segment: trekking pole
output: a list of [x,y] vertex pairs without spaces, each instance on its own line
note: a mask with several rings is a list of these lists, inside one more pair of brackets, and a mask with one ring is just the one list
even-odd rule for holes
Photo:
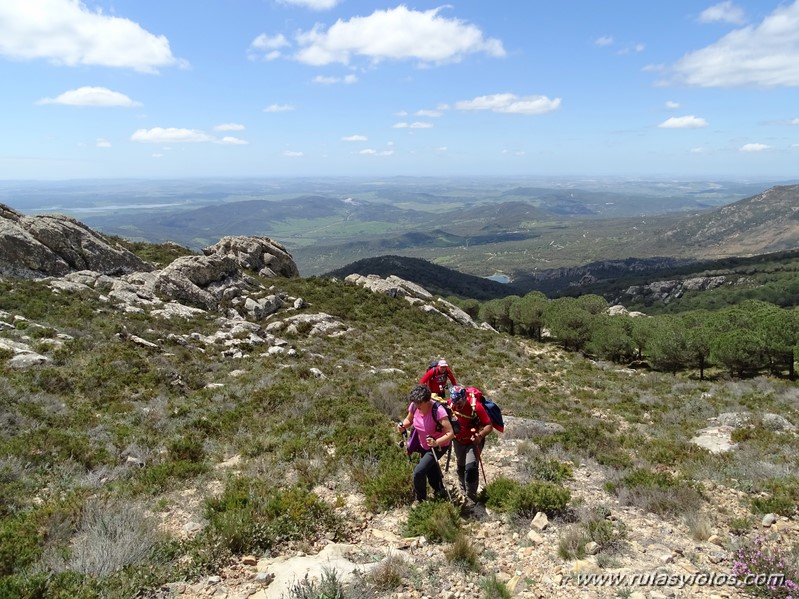
[[[473,441],[473,443],[480,467],[482,471],[484,483],[485,487],[489,484],[486,476],[482,459],[481,454],[482,453],[479,442]],[[477,429],[472,429],[473,434]]]
[[452,503],[452,498],[448,488],[447,488],[445,480],[443,471],[439,462],[439,457],[436,453],[434,448],[430,448],[431,453],[432,452],[436,466],[437,466],[441,479],[441,483],[447,495],[449,502]]

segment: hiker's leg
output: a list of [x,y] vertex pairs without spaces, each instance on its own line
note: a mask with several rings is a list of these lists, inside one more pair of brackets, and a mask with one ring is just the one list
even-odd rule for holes
[[469,446],[456,441],[453,442],[456,459],[456,470],[460,489],[465,495],[467,491],[465,475],[466,461],[467,453]]
[[446,448],[436,448],[430,454],[433,460],[428,470],[428,480],[438,499],[447,497],[447,493],[442,476],[442,472],[438,460],[446,452]]
[[475,445],[470,445],[466,447],[465,466],[465,483],[467,495],[469,498],[474,500],[476,497],[479,484],[479,464]]
[[427,451],[422,456],[415,468],[413,474],[413,483],[416,500],[423,501],[427,499],[427,482],[430,470],[437,470],[435,463],[435,458],[432,451]]

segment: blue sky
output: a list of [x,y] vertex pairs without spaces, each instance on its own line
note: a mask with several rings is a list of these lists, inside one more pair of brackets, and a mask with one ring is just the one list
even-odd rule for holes
[[799,3],[769,0],[715,2],[622,0],[524,1],[515,0],[394,3],[381,1],[333,0],[0,0],[0,125],[0,180],[35,179],[318,176],[473,175],[795,179],[799,173]]

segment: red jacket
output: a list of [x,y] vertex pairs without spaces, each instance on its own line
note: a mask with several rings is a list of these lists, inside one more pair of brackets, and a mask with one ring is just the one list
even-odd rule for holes
[[420,380],[420,384],[426,385],[430,389],[432,393],[438,394],[441,398],[446,398],[447,380],[453,385],[458,385],[454,375],[448,366],[443,368],[437,366],[427,371]]
[[483,405],[474,399],[470,398],[459,406],[460,410],[456,408],[450,400],[449,404],[450,408],[460,424],[460,431],[456,434],[455,439],[463,443],[467,444],[471,443],[472,436],[486,426],[492,424],[490,419]]

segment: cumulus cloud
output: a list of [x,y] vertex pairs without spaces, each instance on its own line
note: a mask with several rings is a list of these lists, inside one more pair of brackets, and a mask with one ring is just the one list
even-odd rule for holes
[[286,112],[295,110],[295,107],[293,105],[283,104],[273,104],[265,108],[264,107],[264,112],[273,113]]
[[67,91],[54,98],[45,98],[35,102],[40,105],[54,104],[74,106],[113,107],[138,107],[142,104],[132,100],[124,94],[112,91],[103,87],[82,87],[77,89]]
[[749,143],[745,144],[739,148],[739,151],[744,152],[759,152],[767,150],[771,148],[771,146],[765,144],[757,143]]
[[733,87],[737,86],[792,87],[799,86],[799,0],[789,5],[781,4],[758,25],[743,27],[732,31],[713,44],[685,55],[673,66],[675,82],[701,87]]
[[738,25],[742,24],[746,21],[744,12],[741,8],[735,5],[729,0],[716,4],[706,9],[699,15],[698,20],[703,23],[722,22]]
[[101,148],[108,148],[112,147],[112,144],[107,140],[103,138],[97,138],[96,143],[96,147]]
[[799,125],[799,118],[795,118],[790,121],[791,126],[792,125]]
[[407,128],[416,129],[421,129],[432,128],[433,124],[429,123],[421,122],[406,123],[408,122],[398,122],[391,127],[399,129]]
[[303,157],[304,153],[300,151],[295,151],[287,150],[283,152],[284,156],[292,158]]
[[217,140],[217,143],[225,145],[246,145],[250,142],[231,136],[224,136],[219,140]]
[[251,43],[248,49],[247,54],[251,60],[255,60],[259,58],[266,61],[270,61],[282,56],[281,49],[291,46],[290,42],[282,33],[275,36],[269,36],[265,34],[260,34]]
[[442,116],[443,112],[439,110],[426,110],[418,110],[415,114],[415,116],[419,116],[431,118],[436,118]]
[[365,136],[361,135],[352,135],[343,137],[342,138],[343,141],[354,142],[362,141],[366,141],[369,139]]
[[225,123],[216,125],[213,129],[220,132],[227,131],[241,131],[245,130],[245,126],[240,124],[234,123]]
[[614,40],[612,36],[603,36],[595,40],[594,44],[600,47],[608,46],[613,44]]
[[133,133],[130,140],[143,143],[171,143],[194,142],[205,142],[214,141],[213,137],[199,130],[194,129],[176,128],[163,128],[158,127],[150,129],[140,129]]
[[464,111],[481,110],[489,110],[494,112],[530,115],[542,114],[556,110],[560,106],[561,98],[551,99],[545,96],[529,96],[523,97],[505,93],[477,97],[471,100],[459,101],[455,103],[455,109]]
[[678,102],[669,100],[665,102],[665,107],[670,110],[674,110],[679,108],[680,104]]
[[332,9],[339,3],[339,0],[279,0],[283,4],[291,5],[318,11]]
[[352,84],[358,81],[357,76],[353,74],[349,74],[344,77],[327,76],[316,76],[312,81],[315,83],[329,85],[341,83],[346,84]]
[[366,149],[359,151],[359,155],[383,156],[390,156],[394,154],[394,150],[384,150],[380,151],[369,148],[371,149]]
[[688,116],[676,117],[672,117],[663,122],[658,125],[659,128],[685,129],[692,128],[700,128],[707,127],[708,125],[707,121],[703,118],[692,115],[686,115]]
[[171,51],[168,39],[162,35],[155,35],[145,30],[137,23],[125,18],[108,16],[88,8],[79,0],[27,0],[0,2],[0,55],[19,60],[45,59],[55,64],[69,66],[90,65],[133,69],[144,73],[156,73],[160,67],[186,66],[187,62],[174,56]]
[[426,64],[436,64],[459,61],[469,54],[484,53],[496,57],[504,57],[505,51],[500,40],[485,37],[479,28],[458,19],[449,19],[439,15],[443,7],[422,11],[411,10],[402,5],[392,9],[377,10],[367,17],[354,17],[348,20],[339,20],[326,30],[320,25],[297,35],[296,40],[300,48],[294,57],[301,62],[317,66],[335,63],[347,64],[355,56],[366,57],[375,63],[385,60],[416,60]]

